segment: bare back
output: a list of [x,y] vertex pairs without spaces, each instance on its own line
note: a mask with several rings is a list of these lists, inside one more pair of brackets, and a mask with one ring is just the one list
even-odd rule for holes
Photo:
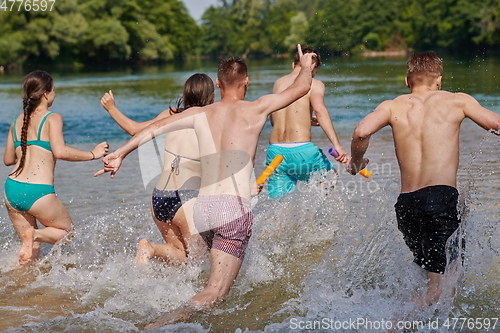
[[431,185],[447,185],[456,187],[456,178],[459,160],[459,135],[460,125],[465,117],[464,110],[467,102],[463,94],[457,94],[444,91],[429,91],[420,93],[414,93],[400,96],[394,100],[386,102],[390,110],[390,123],[393,133],[396,153],[401,172],[402,192],[407,192]]
[[266,119],[266,114],[256,114],[251,108],[253,102],[241,101],[221,101],[203,108],[205,112],[198,114],[195,121],[195,130],[199,141],[201,157],[202,179],[200,194],[210,195],[219,194],[229,194],[236,195],[246,198],[250,198],[250,181],[258,138]]
[[[276,143],[296,142],[311,141],[311,121],[312,109],[310,101],[311,92],[315,89],[315,82],[317,85],[317,80],[313,79],[311,89],[305,96],[299,99],[285,108],[271,114],[271,122],[273,126],[269,141],[271,144]],[[294,81],[298,74],[298,71],[294,71],[288,75],[282,77],[275,82],[273,89],[273,93],[279,93],[289,87]]]
[[209,195],[230,194],[250,199],[250,177],[253,170],[253,164],[259,135],[264,125],[268,115],[289,105],[309,92],[311,85],[314,54],[310,53],[301,56],[301,70],[293,84],[283,91],[277,94],[265,95],[252,102],[244,101],[248,80],[247,76],[235,83],[221,86],[221,101],[202,107],[192,107],[178,114],[158,120],[142,130],[118,150],[104,158],[104,168],[95,174],[97,176],[106,172],[111,172],[112,178],[121,165],[123,158],[142,143],[146,142],[158,135],[188,128],[194,128],[199,144],[199,151],[201,163],[201,182],[200,195]]
[[[197,138],[194,129],[181,129],[167,134],[164,147],[164,170],[157,181],[156,188],[162,190],[199,190],[200,186],[200,173],[201,167],[199,162],[200,158]],[[178,169],[175,169],[176,162],[178,162]],[[171,169],[173,164],[174,170]]]
[[[56,161],[51,151],[49,151],[37,145],[28,145],[25,163],[22,172],[16,177],[12,177],[19,181],[28,183],[45,184],[54,185],[54,172]],[[37,140],[38,130],[41,120],[49,112],[37,112],[33,112],[27,132],[27,141]],[[41,132],[40,139],[44,141],[49,141],[50,121],[50,117],[49,115]],[[21,132],[24,116],[24,114],[20,114],[15,123],[18,141],[20,140]],[[20,146],[15,149],[17,161],[13,170],[17,169],[22,153]],[[12,132],[8,135],[12,136]]]

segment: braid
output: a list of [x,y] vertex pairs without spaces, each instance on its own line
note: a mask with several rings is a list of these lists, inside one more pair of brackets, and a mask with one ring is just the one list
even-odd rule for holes
[[32,114],[36,108],[40,103],[40,98],[36,99],[32,98],[27,98],[26,95],[23,99],[23,111],[24,115],[20,141],[21,141],[21,149],[22,153],[19,165],[15,171],[11,173],[11,175],[18,176],[22,171],[24,167],[26,158],[27,148],[27,138],[28,130]]
[[21,132],[21,149],[22,153],[19,165],[18,168],[10,175],[18,176],[22,171],[23,170],[26,158],[27,144],[27,131],[29,124],[31,116],[31,113],[29,113],[29,102],[25,99],[23,99],[23,109],[24,115],[23,124]]
[[27,152],[27,140],[28,130],[32,114],[40,104],[44,93],[53,89],[53,81],[49,74],[43,71],[34,71],[26,76],[24,80],[23,87],[24,92],[23,95],[23,111],[24,115],[20,141],[21,141],[21,150],[22,154],[20,159],[19,166],[10,175],[18,176],[22,171],[25,164]]

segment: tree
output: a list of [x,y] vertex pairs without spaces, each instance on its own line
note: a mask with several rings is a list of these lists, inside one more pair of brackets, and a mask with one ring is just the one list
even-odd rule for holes
[[188,12],[182,1],[178,0],[137,0],[138,7],[140,7],[145,19],[153,25],[159,35],[167,38],[170,45],[170,50],[174,53],[175,57],[180,58],[185,55],[190,53],[195,50],[200,40],[201,28],[196,23],[193,18],[189,16]]
[[268,11],[266,12],[264,21],[266,22],[266,35],[268,36],[270,49],[271,54],[282,53],[288,52],[288,49],[285,45],[285,38],[290,33],[291,25],[291,19],[298,13],[296,0],[279,0],[272,3]]
[[330,0],[326,5],[325,9],[321,10],[312,17],[310,21],[315,23],[310,26],[307,39],[310,40],[310,44],[314,45],[324,53],[330,52],[338,54],[347,53],[359,42],[354,37],[353,33],[357,11],[356,3],[350,1],[346,3],[342,0]]
[[131,53],[131,47],[127,44],[129,37],[129,35],[124,26],[116,18],[104,18],[92,21],[86,31],[83,44],[85,46],[81,50],[82,54],[89,58],[97,59],[103,62],[109,62],[109,60],[127,60]]
[[297,44],[304,42],[308,29],[309,25],[306,16],[304,12],[299,12],[291,18],[290,23],[291,21],[290,33],[285,39],[284,43],[288,50],[293,50]]

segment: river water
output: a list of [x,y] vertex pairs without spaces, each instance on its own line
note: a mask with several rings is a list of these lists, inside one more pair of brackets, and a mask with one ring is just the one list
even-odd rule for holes
[[[190,321],[160,328],[154,332],[385,332],[387,322],[408,309],[408,299],[420,290],[425,281],[422,271],[412,263],[412,257],[398,230],[393,207],[399,192],[399,171],[395,158],[390,129],[384,129],[372,138],[369,151],[371,178],[348,175],[338,163],[339,175],[335,189],[325,189],[314,182],[300,185],[298,190],[281,201],[268,200],[265,188],[255,203],[254,230],[242,269],[225,303],[212,311],[194,316]],[[114,179],[91,176],[103,166],[99,161],[74,163],[59,161],[56,170],[56,191],[73,218],[76,235],[68,245],[42,247],[42,258],[28,267],[16,267],[19,243],[2,203],[0,213],[0,332],[137,332],[162,313],[173,309],[202,289],[206,281],[208,265],[203,259],[176,268],[156,262],[146,269],[132,263],[136,242],[143,237],[161,243],[161,237],[150,217],[149,202],[152,185],[144,186],[143,155],[132,153]],[[415,332],[478,332],[493,326],[500,314],[500,232],[499,175],[497,168],[500,143],[499,138],[466,120],[463,124],[460,142],[459,188],[465,247],[463,266],[455,267],[446,274],[449,289],[456,287],[455,297],[448,291],[437,305],[406,324]],[[182,65],[103,71],[54,69],[49,70],[55,79],[57,98],[51,110],[64,116],[66,143],[87,150],[106,139],[114,150],[128,139],[98,102],[104,92],[112,88],[120,110],[137,121],[149,119],[175,102],[186,79],[195,72],[205,72],[215,80],[216,62],[194,61]],[[316,76],[326,84],[326,103],[342,143],[347,148],[354,125],[379,103],[407,92],[404,86],[405,59],[354,59],[335,58],[326,61]],[[500,71],[500,58],[445,58],[444,89],[472,94],[485,107],[500,113],[500,101],[497,75]],[[274,80],[290,71],[290,60],[249,60],[250,85],[246,100],[253,100],[271,91]],[[21,111],[21,73],[0,74],[0,144],[4,147],[6,134],[13,117]],[[256,174],[263,169],[270,124],[261,133],[256,161]],[[320,128],[314,128],[312,141],[325,150],[330,147]],[[3,180],[12,169],[0,166],[0,174]]]

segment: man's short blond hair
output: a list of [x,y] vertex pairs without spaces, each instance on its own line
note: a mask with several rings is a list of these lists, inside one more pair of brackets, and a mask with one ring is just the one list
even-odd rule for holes
[[427,52],[422,52],[413,54],[409,59],[407,63],[407,73],[408,83],[412,86],[425,84],[430,85],[440,76],[442,76],[443,72],[443,68],[442,59],[438,57],[436,53],[429,51],[425,51]]

